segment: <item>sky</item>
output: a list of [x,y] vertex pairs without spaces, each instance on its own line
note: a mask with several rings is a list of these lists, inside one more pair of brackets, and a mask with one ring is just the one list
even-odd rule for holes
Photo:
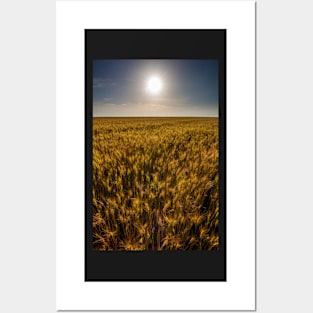
[[155,117],[160,116],[209,117],[218,117],[218,60],[145,60],[93,60],[93,117],[121,117],[150,116]]

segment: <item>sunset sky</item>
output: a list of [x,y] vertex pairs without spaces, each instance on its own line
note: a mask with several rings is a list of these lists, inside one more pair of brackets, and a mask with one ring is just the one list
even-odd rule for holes
[[218,62],[215,60],[94,60],[93,65],[93,116],[96,117],[102,116],[107,117],[119,116],[123,117],[142,116],[177,116],[201,117],[218,116]]

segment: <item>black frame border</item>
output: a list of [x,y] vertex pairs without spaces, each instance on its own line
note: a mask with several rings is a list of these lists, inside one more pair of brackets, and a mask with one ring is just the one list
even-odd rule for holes
[[[226,29],[161,29],[129,29],[125,30],[115,29],[106,30],[96,29],[85,29],[85,281],[226,281]],[[220,239],[218,251],[96,251],[92,249],[92,119],[92,63],[93,59],[217,59],[219,63],[219,211],[219,235]]]

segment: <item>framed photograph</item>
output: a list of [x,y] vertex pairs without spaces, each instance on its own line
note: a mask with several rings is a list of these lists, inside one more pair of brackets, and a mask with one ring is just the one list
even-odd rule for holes
[[85,172],[86,181],[85,190],[85,251],[86,281],[130,280],[139,281],[226,281],[226,236],[225,231],[226,205],[226,122],[226,30],[175,30],[171,29],[153,30],[89,30],[85,30],[85,81],[86,85]]
[[[57,273],[57,310],[255,310],[255,3],[251,1],[57,1]],[[162,294],[162,301],[155,301],[156,294]]]

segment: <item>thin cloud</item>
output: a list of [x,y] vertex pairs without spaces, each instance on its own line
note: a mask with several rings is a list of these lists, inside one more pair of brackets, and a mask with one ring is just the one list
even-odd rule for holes
[[103,101],[99,102],[98,100],[98,102],[94,102],[93,105],[95,107],[99,107],[99,108],[103,107],[112,106],[126,106],[129,104],[127,103],[120,103],[112,102],[113,98],[103,98]]
[[165,105],[171,106],[182,105],[186,104],[190,99],[187,97],[159,97],[154,99],[154,101],[157,103],[161,103]]
[[111,86],[109,87],[113,86],[117,86],[118,84],[116,82],[109,78],[103,79],[105,78],[94,78],[93,81],[93,88],[101,88]]

